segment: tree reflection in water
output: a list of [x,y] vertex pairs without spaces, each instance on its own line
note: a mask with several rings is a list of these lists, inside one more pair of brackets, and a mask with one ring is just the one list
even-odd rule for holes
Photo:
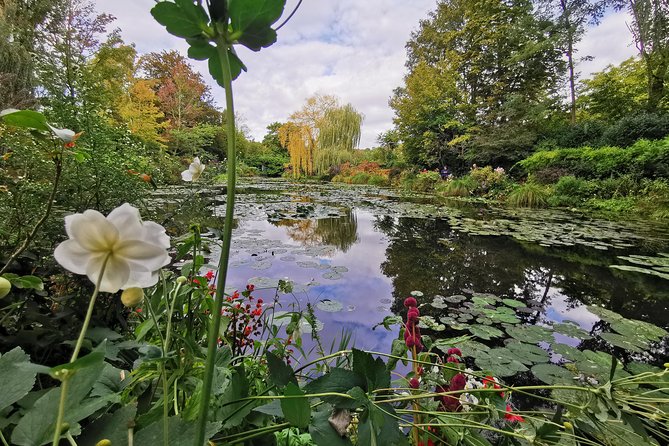
[[388,236],[389,244],[386,250],[386,259],[381,266],[383,272],[393,283],[394,311],[401,311],[401,302],[412,290],[420,290],[428,297],[439,295],[447,296],[470,291],[489,293],[522,301],[532,308],[537,308],[537,312],[527,315],[524,322],[537,323],[556,316],[546,313],[552,303],[567,309],[575,309],[584,304],[603,305],[627,317],[644,320],[663,326],[669,321],[669,312],[666,307],[669,292],[659,279],[637,275],[624,275],[608,266],[616,263],[616,253],[576,247],[548,248],[531,243],[525,243],[503,236],[471,236],[451,229],[447,221],[438,219],[397,218],[384,216],[375,219],[375,228]]
[[356,243],[359,242],[357,218],[355,212],[350,209],[346,209],[341,216],[316,219],[285,219],[278,222],[273,222],[274,225],[285,227],[289,237],[304,246],[315,246],[330,245],[345,253]]

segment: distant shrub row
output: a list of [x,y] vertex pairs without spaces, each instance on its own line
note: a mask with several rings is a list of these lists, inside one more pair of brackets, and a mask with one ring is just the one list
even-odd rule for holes
[[626,148],[615,147],[559,149],[537,152],[517,164],[523,171],[536,177],[537,181],[548,183],[554,182],[561,176],[570,175],[581,178],[592,179],[622,176],[628,174],[638,178],[660,178],[669,176],[669,138],[655,141],[641,140]]

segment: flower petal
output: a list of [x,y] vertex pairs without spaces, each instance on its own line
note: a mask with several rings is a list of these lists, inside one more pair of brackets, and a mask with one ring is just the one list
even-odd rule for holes
[[134,287],[141,288],[146,288],[150,287],[154,285],[158,282],[159,276],[158,271],[152,272],[147,271],[141,272],[133,269],[130,273],[130,277],[126,283],[122,288],[125,289]]
[[111,211],[107,217],[107,220],[111,222],[117,229],[121,240],[128,239],[141,239],[144,232],[140,215],[139,210],[127,203],[125,203]]
[[137,269],[140,271],[154,271],[159,269],[167,263],[169,263],[169,256],[165,248],[140,240],[124,240],[116,245],[114,253],[115,258],[121,258],[126,262],[133,262],[133,270]]
[[109,252],[119,237],[119,233],[116,227],[110,222],[100,213],[94,210],[87,210],[82,214],[74,214],[70,219],[66,219],[66,229],[70,238],[75,240],[80,244],[82,248],[94,252]]
[[141,239],[145,241],[162,247],[166,249],[170,248],[170,237],[167,235],[164,227],[156,223],[151,221],[147,221],[142,224],[144,230],[144,234]]
[[182,172],[181,175],[183,181],[192,181],[193,179],[193,174],[189,171],[191,170],[186,170]]
[[63,242],[57,246],[54,252],[54,256],[57,262],[66,269],[76,274],[85,274],[87,266],[91,256],[91,252],[82,248],[80,244],[75,240],[70,239]]
[[[130,267],[127,261],[113,254],[107,262],[100,285],[100,291],[114,293],[123,287],[127,282],[130,275]],[[97,281],[107,254],[104,253],[91,258],[88,264],[86,274],[93,283],[97,283]]]

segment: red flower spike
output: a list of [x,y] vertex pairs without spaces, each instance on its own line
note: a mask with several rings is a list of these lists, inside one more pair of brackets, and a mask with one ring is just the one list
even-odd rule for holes
[[525,422],[524,418],[522,416],[518,415],[512,413],[512,409],[509,403],[508,405],[507,403],[506,410],[504,417],[507,421],[514,422]]
[[449,348],[447,352],[448,355],[456,355],[462,357],[462,353],[460,349],[458,348]]
[[466,384],[466,380],[465,376],[461,373],[457,373],[451,380],[449,388],[452,391],[458,391],[463,390]]
[[418,389],[420,384],[417,378],[411,378],[409,382],[409,387],[413,389]]
[[409,297],[404,300],[404,306],[407,308],[415,307],[417,306],[417,302],[415,298],[413,297]]
[[458,364],[461,362],[454,356],[449,356],[447,359],[447,363],[451,363]]
[[254,287],[255,288],[253,284],[248,284],[246,287],[247,290],[250,291],[254,291]]
[[263,304],[263,302],[264,302],[262,298],[258,298],[257,303],[259,304]]

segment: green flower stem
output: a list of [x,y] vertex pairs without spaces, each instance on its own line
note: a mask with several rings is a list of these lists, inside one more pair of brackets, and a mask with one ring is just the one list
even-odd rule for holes
[[1,429],[0,432],[0,439],[2,442],[3,446],[9,446],[9,445],[4,436],[2,433]]
[[[90,299],[86,315],[74,350],[70,362],[71,363],[76,361],[84,341],[86,332],[91,320],[96,300],[99,293],[101,282],[111,253],[108,253],[103,262],[97,282],[96,282],[94,291]],[[53,440],[52,442],[54,446],[58,446],[61,435],[61,426],[63,422],[65,405],[69,379],[70,375],[68,374],[63,377],[61,387],[61,392],[55,427]]]
[[213,319],[210,323],[208,344],[198,424],[195,446],[203,446],[205,439],[205,433],[207,422],[210,397],[212,388],[216,353],[221,321],[221,314],[228,267],[228,263],[231,244],[236,180],[236,137],[231,68],[229,56],[229,50],[230,44],[226,41],[225,36],[219,36],[216,42],[221,65],[226,96],[227,153],[227,190],[226,211],[223,232],[222,248],[218,268],[218,277],[216,291],[216,307],[213,313]]

